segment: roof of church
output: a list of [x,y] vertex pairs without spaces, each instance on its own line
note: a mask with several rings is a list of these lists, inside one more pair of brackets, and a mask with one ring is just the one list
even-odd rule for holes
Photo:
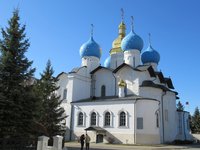
[[167,83],[168,87],[172,89],[174,89],[174,88],[171,78],[164,78],[166,83]]
[[98,67],[94,69],[94,70],[90,72],[90,74],[94,74],[96,72],[101,69],[105,69],[111,71],[112,73],[113,70],[109,68],[101,66]]
[[100,97],[93,97],[85,99],[83,99],[76,101],[70,103],[77,103],[92,102],[102,102],[107,101],[105,102],[116,101],[133,100],[141,100],[145,99],[146,101],[146,99],[155,101],[159,101],[156,99],[143,97],[135,95],[128,95],[125,97],[112,96]]
[[153,81],[149,80],[145,80],[145,82],[144,80],[140,86],[141,87],[152,87],[161,89],[165,91],[169,91],[173,92],[177,95],[179,94],[175,91],[173,91],[163,85],[157,84],[156,85]]
[[155,73],[158,77],[161,83],[166,83],[162,72],[155,72]]
[[60,72],[62,73],[58,74],[56,78],[60,77],[62,74],[66,74],[67,76],[67,73],[65,72]]
[[80,69],[85,68],[87,68],[87,66],[83,66],[81,67],[77,67],[72,69],[69,73],[69,74],[72,73],[77,73]]
[[113,73],[116,73],[117,72],[122,68],[126,66],[127,66],[136,71],[142,71],[140,72],[148,70],[149,73],[151,77],[156,77],[156,76],[152,67],[153,66],[145,65],[140,65],[135,68],[134,68],[131,66],[125,63],[124,63],[119,66],[114,70],[113,69]]

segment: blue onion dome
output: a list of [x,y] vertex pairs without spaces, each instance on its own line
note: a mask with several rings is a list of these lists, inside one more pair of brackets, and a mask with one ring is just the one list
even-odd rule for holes
[[158,64],[160,60],[160,56],[158,52],[154,49],[153,49],[151,45],[149,45],[147,49],[143,52],[141,56],[141,61],[142,59],[143,64],[148,63],[154,63]]
[[104,67],[110,68],[111,57],[109,55],[109,58],[108,56],[104,62]]
[[136,49],[140,51],[143,49],[143,41],[141,37],[136,34],[132,29],[131,32],[126,36],[124,38],[121,43],[121,47],[123,51],[127,51],[129,50]]
[[133,27],[133,16],[131,16],[131,31],[128,35],[124,37],[121,43],[121,47],[123,51],[127,51],[131,50],[136,49],[140,51],[143,49],[143,42],[142,38],[135,33]]
[[101,55],[101,49],[99,45],[95,42],[92,36],[91,36],[89,40],[81,46],[80,51],[80,55],[82,59],[84,56],[92,56],[96,57],[100,59]]

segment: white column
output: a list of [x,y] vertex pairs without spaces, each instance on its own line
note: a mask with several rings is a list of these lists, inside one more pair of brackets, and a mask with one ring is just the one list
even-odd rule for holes
[[119,97],[125,97],[124,88],[124,86],[119,86]]
[[48,143],[49,137],[44,136],[40,136],[39,138],[38,136],[37,150],[47,150]]
[[58,135],[56,136],[54,136],[53,139],[53,150],[62,150],[62,143],[63,137]]

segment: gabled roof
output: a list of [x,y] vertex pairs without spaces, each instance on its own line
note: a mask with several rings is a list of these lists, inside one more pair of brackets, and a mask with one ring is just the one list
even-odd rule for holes
[[114,68],[113,73],[117,73],[120,69],[126,66],[132,69],[135,69],[133,67],[125,63],[122,64],[115,69]]
[[141,87],[152,87],[161,89],[165,91],[170,91],[168,88],[162,85],[156,84],[152,81],[150,80],[144,80],[140,86]]
[[117,67],[113,72],[114,73],[118,72],[120,69],[126,66],[129,67],[134,70],[137,71],[141,72],[144,71],[148,70],[149,73],[151,77],[156,77],[156,76],[152,67],[153,66],[145,65],[140,65],[135,68],[134,68],[131,66],[125,63],[123,63],[123,64]]
[[90,72],[90,74],[94,74],[96,72],[101,69],[105,69],[110,71],[114,71],[111,69],[106,67],[100,66],[94,69],[94,70]]
[[62,73],[58,74],[56,78],[59,78],[61,75],[66,74],[67,76],[67,73],[65,72],[60,72]]
[[93,126],[91,126],[83,130],[90,131],[96,131],[99,132],[97,131],[106,132],[106,130],[100,127],[94,126],[96,127]]
[[173,92],[177,95],[179,94],[175,91],[173,91],[163,85],[157,84],[156,85],[153,81],[149,80],[144,80],[140,86],[141,87],[152,87],[161,89],[165,91],[169,91]]
[[156,72],[154,73],[158,76],[161,83],[165,83],[165,80],[162,72]]
[[81,67],[77,67],[72,69],[69,73],[69,74],[73,73],[77,73],[80,69],[85,68],[87,68],[87,66],[83,66]]
[[172,89],[174,89],[174,88],[171,78],[164,78],[166,83],[167,83],[168,87]]
[[81,99],[77,101],[71,102],[72,104],[79,103],[92,102],[96,103],[97,102],[114,102],[118,101],[133,100],[141,100],[146,99],[156,101],[158,100],[156,99],[144,97],[139,96],[135,95],[131,94],[133,95],[128,95],[125,97],[112,96],[100,97],[92,97],[85,99]]
[[146,65],[140,65],[135,68],[141,71],[145,71],[148,70],[151,77],[156,77],[156,75],[152,66]]

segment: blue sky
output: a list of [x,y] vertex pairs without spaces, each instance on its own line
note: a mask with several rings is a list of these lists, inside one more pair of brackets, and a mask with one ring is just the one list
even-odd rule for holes
[[184,104],[189,100],[189,105],[184,109],[193,113],[195,106],[200,107],[200,71],[199,67],[200,45],[200,0],[142,0],[0,0],[0,27],[6,28],[8,19],[12,16],[13,9],[19,7],[20,11],[21,23],[26,25],[26,29],[27,37],[30,39],[31,45],[27,53],[29,59],[34,61],[33,66],[37,69],[35,76],[39,78],[39,74],[44,70],[47,60],[50,59],[55,71],[55,76],[61,72],[68,72],[75,67],[80,66],[81,62],[79,51],[81,45],[88,40],[90,33],[90,24],[94,24],[94,40],[101,46],[102,50],[101,65],[108,55],[112,45],[112,41],[117,37],[118,31],[118,26],[121,20],[120,9],[123,8],[125,15],[125,23],[127,28],[126,33],[130,32],[130,16],[134,16],[134,29],[137,34],[141,36],[144,41],[144,46],[143,50],[147,48],[148,44],[148,33],[151,33],[152,46],[160,53],[161,59],[159,64],[159,68],[167,78],[170,76],[176,89],[179,93],[180,100]]

